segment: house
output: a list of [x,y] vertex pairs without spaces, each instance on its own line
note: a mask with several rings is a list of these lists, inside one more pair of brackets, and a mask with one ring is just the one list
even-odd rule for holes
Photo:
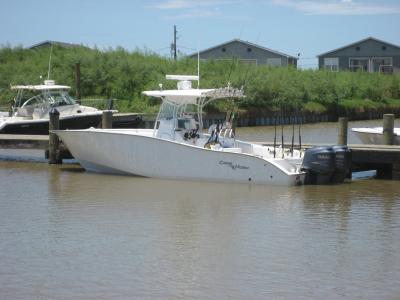
[[[263,47],[259,45],[238,39],[235,39],[218,45],[199,52],[200,60],[207,60],[211,59],[216,60],[232,60],[232,58],[237,59],[242,62],[256,65],[283,66],[291,65],[297,68],[297,58],[280,52]],[[197,59],[198,53],[193,53],[189,57]]]
[[367,38],[328,52],[318,55],[319,69],[327,69],[333,71],[345,70],[358,71],[388,73],[388,74],[400,72],[400,46],[395,45],[372,37]]
[[69,48],[82,47],[82,45],[56,41],[47,40],[36,44],[29,47],[29,49],[38,49],[43,47],[58,46],[66,48]]

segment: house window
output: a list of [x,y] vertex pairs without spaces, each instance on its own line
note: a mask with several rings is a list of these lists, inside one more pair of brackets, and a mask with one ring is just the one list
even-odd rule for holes
[[356,49],[356,51],[360,51],[360,46],[358,46],[354,49]]
[[372,65],[372,71],[375,72],[386,74],[391,74],[393,71],[393,61],[392,57],[376,57],[371,59]]
[[324,58],[324,69],[332,71],[338,71],[339,69],[339,58],[335,57],[336,58]]
[[386,50],[386,46],[382,46],[382,50],[385,51]]
[[257,59],[239,59],[238,61],[243,64],[257,65],[258,63],[257,64]]
[[282,66],[282,59],[280,58],[267,58],[267,65],[271,66],[278,67]]
[[349,61],[349,67],[350,71],[362,71],[369,72],[370,68],[369,59],[367,58],[350,58]]
[[253,50],[251,48],[247,48],[247,52],[251,52]]
[[226,52],[226,48],[222,48],[222,50],[221,48],[222,52]]
[[[258,65],[258,63],[257,59],[237,59],[238,62],[243,64]],[[232,59],[227,59],[221,58],[219,59],[215,59],[215,61],[228,61],[232,62]]]

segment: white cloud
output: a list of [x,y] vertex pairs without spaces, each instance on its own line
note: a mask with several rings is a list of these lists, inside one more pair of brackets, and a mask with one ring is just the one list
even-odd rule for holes
[[233,20],[243,20],[248,18],[244,16],[226,16],[222,15],[220,11],[219,6],[228,5],[232,5],[242,0],[204,0],[200,1],[192,0],[165,0],[151,6],[151,8],[156,9],[163,10],[172,12],[168,15],[165,15],[161,18],[170,20],[177,19],[204,18],[208,18],[215,17]]
[[159,2],[151,7],[155,8],[167,10],[173,10],[188,9],[192,8],[209,7],[215,7],[218,5],[231,3],[236,1],[216,0],[204,0],[200,1],[192,0],[167,0]]
[[203,10],[192,10],[187,12],[179,14],[165,16],[161,18],[167,20],[186,19],[197,18],[205,18],[214,17],[219,15],[219,13],[211,11]]
[[270,3],[277,5],[293,8],[294,9],[308,14],[317,15],[373,15],[392,14],[396,14],[400,13],[400,5],[396,5],[367,3],[359,1],[348,0],[330,1],[319,1],[315,0],[309,1],[283,0],[271,0]]

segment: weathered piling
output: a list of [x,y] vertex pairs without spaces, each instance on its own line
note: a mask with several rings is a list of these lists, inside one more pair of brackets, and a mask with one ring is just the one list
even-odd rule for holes
[[393,144],[394,126],[394,114],[384,114],[383,117],[383,143],[386,145],[391,145]]
[[76,94],[76,99],[79,104],[81,104],[81,79],[80,64],[78,61],[75,65],[75,76]]
[[49,164],[61,164],[62,162],[61,157],[60,159],[59,143],[59,139],[57,135],[54,133],[50,131],[54,130],[58,130],[59,128],[59,115],[60,115],[57,109],[54,108],[50,110],[49,117],[49,161],[48,159]]
[[338,121],[338,145],[347,145],[347,141],[348,123],[348,118],[344,117],[340,117]]
[[112,127],[113,116],[113,112],[110,110],[104,110],[102,116],[102,128],[105,129],[111,129]]

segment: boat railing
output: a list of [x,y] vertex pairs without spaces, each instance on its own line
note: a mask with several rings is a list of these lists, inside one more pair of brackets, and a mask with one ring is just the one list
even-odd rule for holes
[[109,99],[91,98],[87,98],[79,100],[80,104],[86,106],[90,106],[96,108],[100,110],[112,110],[115,104],[116,99]]

